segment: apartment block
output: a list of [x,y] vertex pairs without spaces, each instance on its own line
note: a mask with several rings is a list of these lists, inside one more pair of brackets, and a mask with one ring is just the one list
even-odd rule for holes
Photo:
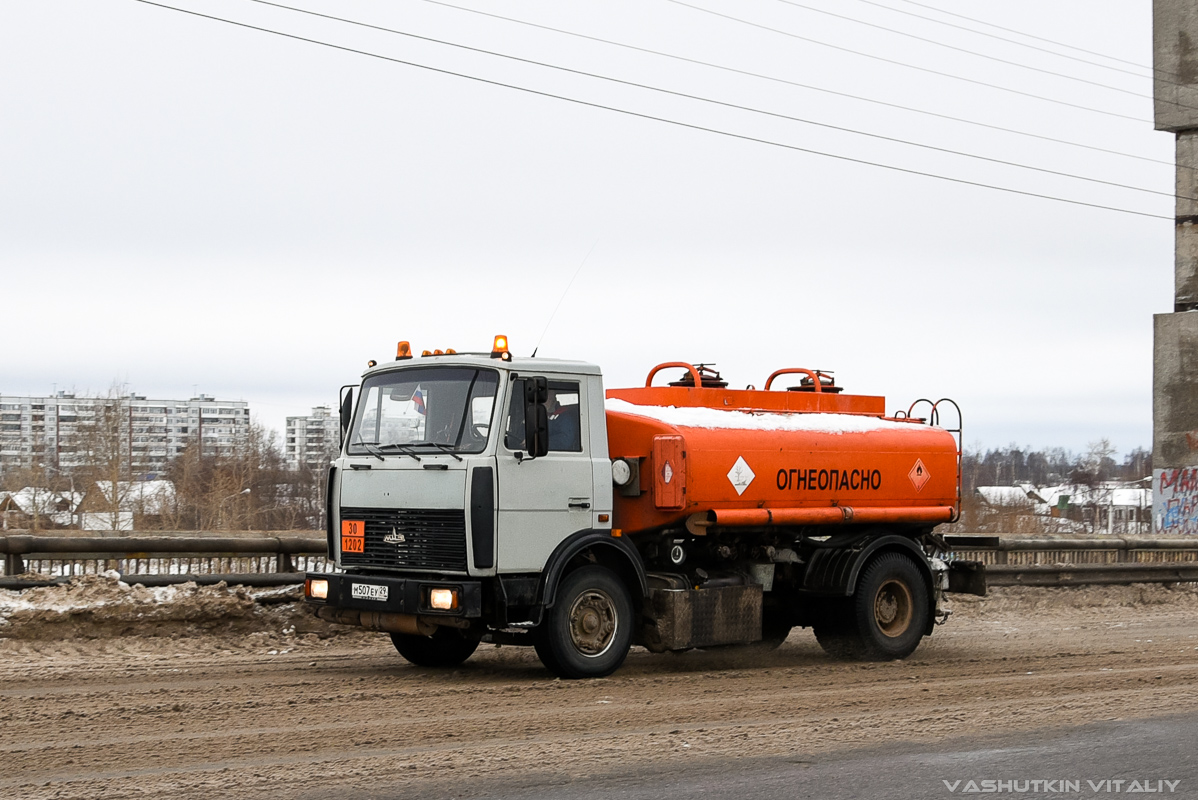
[[83,397],[60,391],[50,397],[0,395],[0,473],[40,465],[68,472],[87,463],[89,449],[94,449],[98,437],[104,434],[108,451],[118,450],[134,475],[146,476],[160,471],[191,442],[200,441],[204,456],[231,455],[248,432],[250,417],[246,401],[221,401],[203,394],[188,400],[157,400],[134,394],[119,398]]
[[336,457],[339,446],[340,427],[339,417],[333,414],[329,406],[313,407],[311,414],[307,416],[287,416],[284,450],[284,456],[287,467],[293,470],[304,468],[323,470],[327,468],[330,461]]

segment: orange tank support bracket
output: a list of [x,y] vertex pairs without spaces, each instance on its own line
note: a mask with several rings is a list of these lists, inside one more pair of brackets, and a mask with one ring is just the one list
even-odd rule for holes
[[821,373],[805,368],[792,368],[780,369],[771,374],[768,378],[764,387],[764,391],[769,391],[775,378],[785,374],[803,374],[807,376],[812,380],[815,392],[823,392],[823,386],[820,377]]
[[646,388],[651,387],[653,378],[659,371],[670,368],[681,368],[689,371],[694,381],[695,388],[702,388],[702,379],[698,371],[693,364],[682,362],[666,362],[658,365],[651,370],[646,378],[645,385]]
[[738,527],[753,526],[863,524],[898,523],[929,524],[950,522],[956,510],[951,506],[907,507],[878,507],[856,508],[846,506],[817,508],[737,509],[712,510],[691,515],[687,522],[688,528],[697,529],[718,526]]

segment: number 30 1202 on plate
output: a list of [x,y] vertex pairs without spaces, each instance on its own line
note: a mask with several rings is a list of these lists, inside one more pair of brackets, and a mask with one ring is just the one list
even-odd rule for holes
[[363,553],[365,540],[365,523],[361,520],[343,520],[341,527],[341,549],[343,553]]

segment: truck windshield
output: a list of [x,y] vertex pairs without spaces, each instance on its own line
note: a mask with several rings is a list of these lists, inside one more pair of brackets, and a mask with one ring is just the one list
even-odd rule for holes
[[371,376],[364,383],[347,446],[347,454],[374,455],[380,453],[409,453],[423,449],[429,453],[444,452],[478,453],[485,448],[490,430],[499,380],[497,371],[483,369],[450,367],[428,367],[408,369]]

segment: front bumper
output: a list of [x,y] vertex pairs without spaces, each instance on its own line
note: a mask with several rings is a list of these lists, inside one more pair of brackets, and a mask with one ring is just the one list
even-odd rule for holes
[[[476,580],[447,581],[416,577],[386,577],[336,573],[305,573],[305,602],[317,606],[396,614],[418,614],[422,617],[478,618],[482,616],[482,583]],[[448,610],[432,609],[428,602],[431,589],[451,589],[456,591],[458,600],[456,608]],[[327,598],[322,600],[311,596],[310,589],[312,580],[328,581]]]

